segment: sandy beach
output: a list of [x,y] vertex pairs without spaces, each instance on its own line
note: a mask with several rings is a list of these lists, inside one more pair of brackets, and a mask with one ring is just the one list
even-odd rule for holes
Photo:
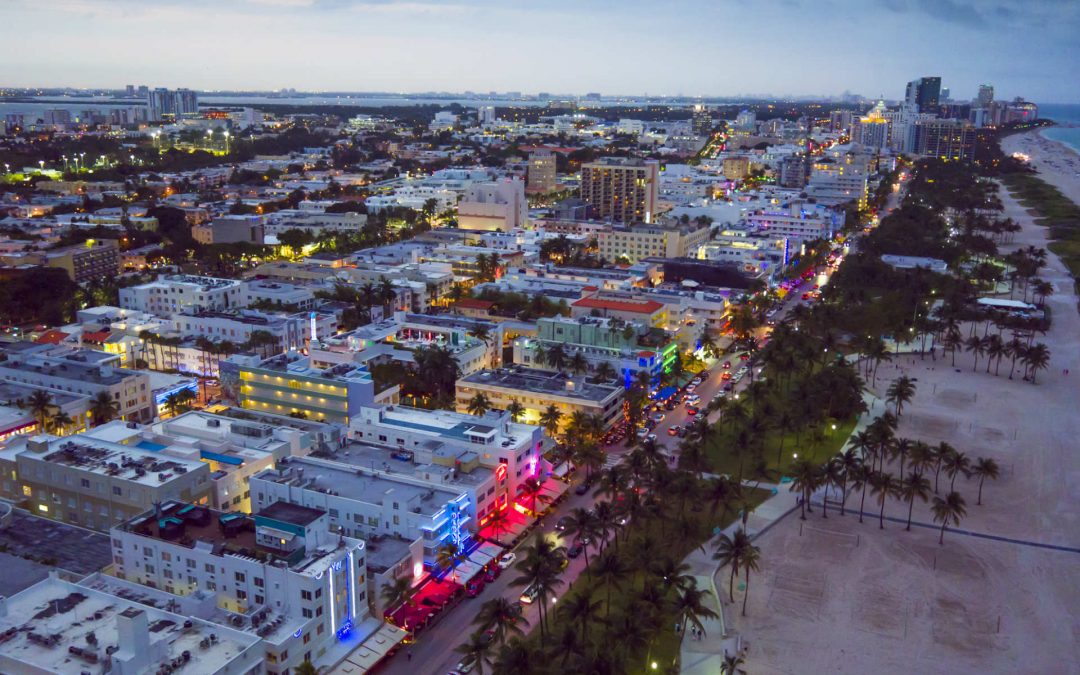
[[1058,188],[1075,202],[1080,204],[1080,156],[1067,145],[1047,138],[1041,134],[1040,129],[1008,136],[1000,142],[1004,154],[1021,153],[1029,158],[1029,162],[1038,172],[1040,177]]
[[[1038,338],[1051,349],[1051,367],[1039,375],[1039,385],[1007,377],[1007,360],[999,377],[981,367],[974,371],[970,353],[957,354],[955,369],[948,358],[901,357],[882,367],[877,387],[880,396],[890,380],[904,373],[918,378],[918,393],[900,421],[898,435],[934,443],[945,441],[973,457],[993,457],[1002,468],[1001,478],[985,485],[982,506],[975,505],[977,482],[960,478],[955,486],[968,502],[968,514],[960,528],[992,538],[949,532],[939,547],[937,530],[917,526],[905,533],[903,522],[889,521],[879,530],[876,503],[868,494],[866,511],[874,513],[860,525],[856,515],[822,517],[819,509],[804,522],[794,513],[760,538],[762,570],[752,582],[747,618],[738,617],[738,606],[729,609],[734,629],[745,639],[747,671],[754,673],[1080,673],[1080,495],[1074,487],[1080,476],[1080,455],[1075,451],[1080,425],[1075,406],[1080,397],[1080,322],[1071,278],[1056,255],[1050,255],[1042,276],[1054,285],[1056,293],[1047,300],[1054,310],[1054,326]],[[1043,167],[1042,175],[1076,199],[1080,182],[1067,175],[1066,149],[1033,133],[1010,137],[1008,147],[1031,155]],[[1002,189],[1005,212],[1024,228],[1003,252],[1028,245],[1047,247],[1046,228],[1035,225],[1026,210]],[[915,503],[913,521],[933,525],[929,504]],[[908,505],[890,498],[885,515],[905,519]],[[726,590],[723,574],[716,577]]]

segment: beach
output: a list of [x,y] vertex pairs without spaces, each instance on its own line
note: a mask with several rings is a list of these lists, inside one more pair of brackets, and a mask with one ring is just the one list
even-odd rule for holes
[[1031,166],[1035,168],[1042,179],[1056,187],[1076,203],[1080,205],[1080,155],[1063,143],[1044,137],[1039,129],[1006,136],[1001,142],[1002,151],[1007,155],[1018,153],[1026,155]]

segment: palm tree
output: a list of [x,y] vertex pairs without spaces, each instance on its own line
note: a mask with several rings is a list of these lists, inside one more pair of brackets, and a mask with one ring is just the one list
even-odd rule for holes
[[510,416],[513,422],[518,422],[526,411],[524,406],[516,399],[512,399],[509,405],[507,406],[506,411]]
[[628,569],[616,551],[610,551],[599,559],[593,574],[598,583],[602,584],[606,588],[605,607],[605,613],[610,615],[611,609],[610,600],[612,587],[621,590],[623,579],[628,575]]
[[472,661],[475,672],[479,675],[483,675],[485,665],[490,665],[489,655],[492,648],[492,642],[482,631],[478,631],[471,634],[468,642],[457,647],[455,651],[464,655],[464,660]]
[[64,435],[69,427],[76,422],[69,414],[62,410],[59,410],[49,418],[53,429],[59,435]]
[[387,609],[391,609],[403,603],[407,603],[411,604],[411,598],[413,591],[412,580],[407,577],[399,577],[388,583],[384,583],[381,589],[381,596],[384,604]]
[[988,358],[987,371],[989,373],[990,365],[996,361],[995,376],[999,374],[1001,361],[1008,352],[1008,347],[998,334],[993,334],[988,336],[986,349]]
[[609,361],[600,361],[593,372],[593,380],[599,382],[607,382],[615,379],[619,375]]
[[705,605],[705,600],[708,596],[707,591],[697,588],[695,578],[690,576],[691,584],[679,592],[674,601],[671,608],[677,617],[677,621],[683,628],[680,637],[680,648],[686,633],[686,627],[690,625],[695,626],[703,635],[705,632],[702,619],[718,618],[719,614]]
[[295,671],[296,675],[318,675],[318,669],[310,661],[306,660],[296,667]]
[[849,471],[848,479],[851,485],[852,490],[861,492],[859,512],[859,523],[863,522],[864,509],[865,503],[866,489],[870,484],[871,479],[875,473],[871,466],[861,462],[853,471]]
[[568,515],[568,521],[563,535],[571,538],[582,545],[582,551],[585,557],[586,569],[586,575],[590,575],[589,563],[588,543],[599,536],[596,518],[591,510],[583,507],[576,507]]
[[751,541],[743,528],[738,528],[732,538],[725,534],[721,534],[717,549],[714,553],[713,559],[719,561],[721,566],[730,565],[731,567],[729,578],[729,600],[734,604],[734,581],[746,550],[751,545]]
[[437,549],[435,562],[438,567],[445,570],[452,570],[456,580],[457,576],[456,569],[459,563],[466,558],[455,543],[449,543],[441,546]]
[[545,359],[546,363],[556,369],[561,371],[567,362],[567,357],[564,349],[561,344],[556,344],[546,351]]
[[568,364],[569,369],[576,374],[580,374],[587,371],[589,366],[588,362],[580,351],[578,351],[572,356]]
[[101,391],[90,401],[89,410],[96,425],[101,425],[111,420],[119,413],[120,407],[119,403],[111,397],[107,391]]
[[954,491],[948,494],[944,499],[936,496],[934,498],[932,508],[934,520],[941,523],[941,527],[939,539],[939,544],[943,545],[943,538],[946,527],[950,520],[958,527],[961,520],[966,514],[966,506],[963,497],[958,493]]
[[28,405],[31,411],[37,419],[42,432],[46,432],[49,410],[53,404],[52,395],[47,391],[40,389],[35,389],[28,398]]
[[585,587],[572,595],[568,601],[559,605],[557,612],[560,617],[569,624],[578,624],[580,628],[580,644],[587,644],[588,638],[588,631],[590,624],[600,619],[600,613],[601,601],[593,599],[593,587]]
[[494,631],[495,642],[502,643],[512,635],[519,636],[525,635],[521,624],[528,625],[528,621],[522,615],[518,606],[513,602],[503,597],[496,597],[482,604],[473,623],[480,632]]
[[999,477],[1000,471],[998,464],[991,458],[981,457],[975,463],[970,470],[970,474],[979,477],[977,505],[981,505],[981,496],[984,480],[988,478],[995,480]]
[[499,538],[501,534],[507,532],[510,521],[509,517],[505,509],[497,509],[490,514],[486,525],[491,528],[495,535],[495,543],[501,545]]
[[543,503],[551,501],[551,497],[544,492],[542,484],[534,477],[528,477],[521,483],[520,488],[521,496],[528,498],[530,500],[531,510],[534,515],[537,514],[537,502]]
[[898,495],[909,503],[909,509],[906,530],[910,532],[914,500],[917,498],[926,504],[930,494],[930,481],[914,470],[901,482]]
[[539,419],[540,424],[548,434],[549,437],[554,437],[557,433],[562,416],[562,414],[554,404],[548,406],[540,416]]
[[491,402],[485,394],[481,392],[479,392],[473,396],[468,403],[467,410],[470,414],[477,416],[484,416],[491,408]]
[[1005,355],[1010,357],[1011,361],[1009,379],[1013,379],[1014,372],[1017,359],[1022,358],[1027,346],[1019,337],[1014,334],[1013,338],[1005,345],[1006,350]]
[[744,581],[745,585],[742,609],[742,615],[745,616],[749,590],[750,572],[759,570],[760,552],[760,548],[752,544],[750,544],[743,553],[742,560],[742,565],[744,573]]
[[725,654],[720,670],[721,675],[746,675],[746,671],[740,667],[744,664],[744,659],[737,655],[729,655]]
[[801,512],[800,519],[805,520],[811,494],[820,486],[820,467],[805,459],[800,459],[791,466],[793,480],[789,489],[793,492],[797,491],[801,493]]
[[962,474],[966,477],[970,475],[970,459],[965,453],[954,450],[943,458],[943,467],[947,476],[950,478],[950,491],[955,490],[955,480],[958,475]]
[[886,402],[894,404],[897,418],[901,416],[903,407],[906,403],[911,401],[915,395],[916,389],[913,379],[907,376],[901,376],[892,382],[887,391],[886,396]]
[[554,592],[563,582],[559,575],[565,556],[565,549],[550,542],[540,530],[531,544],[525,548],[523,558],[515,564],[515,568],[522,573],[510,583],[519,586],[531,586],[536,589],[542,642],[546,636],[546,607],[548,600]]
[[1050,359],[1050,352],[1047,346],[1042,343],[1038,343],[1025,350],[1022,356],[1022,362],[1026,367],[1031,379],[1032,384],[1036,384],[1037,371],[1047,369]]
[[176,394],[174,393],[165,397],[164,405],[170,417],[176,416],[180,406],[179,400]]
[[898,489],[898,484],[895,478],[890,473],[883,471],[875,472],[870,482],[871,492],[872,496],[876,496],[880,506],[879,521],[879,528],[884,530],[883,519],[885,504],[888,498],[895,495]]
[[846,499],[847,495],[848,485],[854,473],[861,464],[861,459],[856,454],[854,448],[850,448],[837,456],[834,460],[839,466],[842,472],[842,479],[840,484],[842,493],[840,512],[841,516],[845,515]]
[[527,672],[536,665],[536,659],[540,655],[531,643],[525,641],[520,638],[515,637],[500,647],[493,666],[493,672],[497,675],[516,675]]
[[986,349],[986,342],[977,335],[972,335],[965,341],[966,349],[974,355],[973,373],[977,368],[979,357],[985,353]]

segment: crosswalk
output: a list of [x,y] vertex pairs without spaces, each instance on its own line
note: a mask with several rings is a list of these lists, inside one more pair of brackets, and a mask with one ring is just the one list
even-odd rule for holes
[[608,469],[622,463],[625,456],[625,453],[614,454],[610,452],[606,453],[603,465],[603,469]]

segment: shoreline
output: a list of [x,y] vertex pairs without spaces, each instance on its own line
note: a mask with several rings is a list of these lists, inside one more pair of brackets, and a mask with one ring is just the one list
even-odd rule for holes
[[1001,141],[1001,149],[1006,155],[1021,153],[1028,156],[1028,164],[1035,169],[1041,179],[1058,188],[1068,198],[1080,206],[1080,153],[1064,143],[1042,136],[1042,128],[1008,136]]
[[1080,127],[1064,127],[1060,125],[1054,125],[1056,126],[1042,128],[1037,130],[1039,136],[1047,142],[1060,146],[1063,150],[1080,158],[1080,148],[1074,147],[1063,141],[1061,141],[1045,135],[1044,132],[1057,128],[1080,128]]

